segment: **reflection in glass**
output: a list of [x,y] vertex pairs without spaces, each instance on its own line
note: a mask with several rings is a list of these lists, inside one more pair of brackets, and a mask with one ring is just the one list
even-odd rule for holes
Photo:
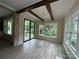
[[34,38],[34,22],[31,22],[31,38]]
[[29,35],[30,25],[30,21],[26,20],[25,19],[24,28],[24,41],[29,40]]
[[78,24],[77,26],[78,17],[76,17],[69,19],[65,24],[65,36],[64,36],[66,41],[70,43],[70,45],[74,47],[75,48],[77,40],[77,28]]

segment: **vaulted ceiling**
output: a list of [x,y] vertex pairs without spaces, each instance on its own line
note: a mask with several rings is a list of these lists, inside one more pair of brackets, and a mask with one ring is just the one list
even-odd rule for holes
[[[59,1],[51,0],[52,1],[56,1],[49,4],[50,6],[49,8],[47,3],[47,7],[46,5],[43,5],[37,8],[32,8],[32,10],[30,11],[25,10],[24,8],[35,4],[44,0],[0,0],[0,17],[6,16],[12,13],[13,12],[22,11],[26,11],[21,14],[25,16],[24,17],[31,19],[35,20],[33,19],[37,20],[40,19],[46,21],[50,21],[54,19],[56,20],[60,20],[64,18],[68,12],[70,8],[74,2],[76,0],[57,0]],[[51,7],[51,11],[50,9]],[[52,10],[52,14],[51,12]]]

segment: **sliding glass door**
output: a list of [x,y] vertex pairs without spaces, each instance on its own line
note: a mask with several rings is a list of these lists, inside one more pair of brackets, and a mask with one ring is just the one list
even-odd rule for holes
[[35,29],[35,23],[33,22],[31,22],[31,38],[34,38],[34,34],[35,32],[34,27]]
[[30,31],[30,21],[26,20],[24,22],[24,41],[29,40],[29,36],[30,32],[29,29]]
[[24,41],[30,40],[30,39],[34,38],[34,36],[35,24],[33,21],[30,21],[26,19],[24,21]]

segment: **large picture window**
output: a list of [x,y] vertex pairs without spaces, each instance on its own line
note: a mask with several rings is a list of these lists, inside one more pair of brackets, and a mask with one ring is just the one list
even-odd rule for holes
[[76,51],[77,41],[78,29],[77,31],[78,27],[78,22],[77,24],[78,20],[78,16],[74,17],[73,17],[66,21],[65,24],[65,40],[66,44],[69,44],[74,51]]
[[47,23],[49,24],[39,25],[39,35],[42,36],[54,38],[58,37],[57,36],[57,23]]

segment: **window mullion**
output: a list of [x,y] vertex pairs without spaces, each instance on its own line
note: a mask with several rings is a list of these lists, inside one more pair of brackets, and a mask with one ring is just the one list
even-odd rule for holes
[[79,56],[79,17],[78,15],[77,27],[77,44],[76,45],[77,53]]

